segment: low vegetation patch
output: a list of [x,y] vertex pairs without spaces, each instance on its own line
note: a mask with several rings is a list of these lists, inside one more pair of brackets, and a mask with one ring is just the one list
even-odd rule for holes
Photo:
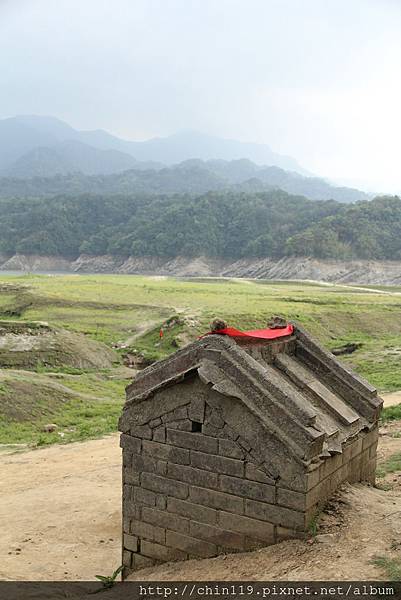
[[397,404],[399,405],[391,406],[384,408],[381,414],[381,421],[384,423],[388,421],[397,420],[401,420],[401,404]]
[[47,324],[34,322],[21,321],[0,321],[0,366],[4,368],[14,368],[33,369],[37,370],[55,367],[88,368],[108,368],[119,359],[111,349],[100,343],[76,333],[66,331],[58,327],[51,327]]
[[[124,390],[128,380],[111,378],[111,373],[105,374],[86,373],[79,375],[57,374],[56,378],[50,374],[45,375],[19,371],[3,371],[0,383],[0,444],[19,444],[23,443],[35,446],[58,442],[62,443],[96,437],[116,431],[124,399]],[[55,426],[52,431],[47,431],[46,425],[50,423]]]
[[[124,387],[136,371],[122,368],[123,363],[138,368],[166,356],[208,331],[210,323],[216,316],[241,329],[264,328],[272,314],[278,314],[305,327],[329,349],[353,346],[353,352],[338,357],[383,391],[401,390],[401,317],[399,297],[389,294],[304,283],[199,278],[195,280],[124,275],[72,275],[56,276],[26,275],[16,276],[0,275],[0,375],[0,443],[44,443],[81,439],[115,431],[124,396]],[[383,421],[401,418],[401,407],[394,406],[383,410]],[[57,431],[44,433],[42,429],[49,421],[57,426]],[[15,309],[19,316],[6,316]]]
[[394,453],[383,462],[381,462],[377,469],[377,476],[382,478],[386,476],[385,475],[397,472],[401,472],[401,453]]
[[381,568],[385,573],[387,578],[391,581],[401,581],[401,560],[388,557],[389,556],[376,556],[372,561],[373,564]]

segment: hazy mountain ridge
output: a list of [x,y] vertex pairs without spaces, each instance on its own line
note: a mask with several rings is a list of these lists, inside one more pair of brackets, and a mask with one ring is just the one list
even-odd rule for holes
[[53,146],[60,142],[74,140],[101,150],[111,150],[118,151],[133,157],[138,161],[153,161],[170,165],[184,161],[190,158],[234,160],[245,157],[257,163],[277,166],[284,169],[296,171],[305,175],[309,174],[292,158],[275,153],[266,144],[249,143],[188,131],[181,132],[165,137],[159,137],[144,141],[130,141],[121,139],[103,130],[85,131],[76,130],[59,119],[32,115],[33,116],[19,116],[0,120],[0,172],[13,167],[13,163],[27,153],[39,147]]
[[225,189],[233,189],[237,191],[252,192],[280,189],[292,194],[301,195],[313,200],[335,200],[348,203],[369,199],[368,195],[358,190],[333,186],[322,179],[305,177],[293,172],[285,171],[277,167],[265,167],[256,165],[248,160],[227,161],[219,160],[202,161],[197,158],[173,166],[156,169],[146,169],[147,163],[138,163],[135,168],[111,174],[85,175],[74,168],[53,177],[38,176],[26,179],[8,177],[0,178],[0,197],[46,197],[61,194],[70,195],[80,193],[106,194],[143,193],[147,194],[170,193],[200,193]]
[[115,150],[100,150],[76,140],[66,140],[52,146],[36,147],[19,158],[8,168],[3,171],[4,176],[20,179],[29,179],[35,177],[53,177],[57,175],[67,175],[73,173],[79,173],[90,175],[111,174],[134,168],[139,169],[156,169],[162,166],[154,162],[140,162],[128,154]]

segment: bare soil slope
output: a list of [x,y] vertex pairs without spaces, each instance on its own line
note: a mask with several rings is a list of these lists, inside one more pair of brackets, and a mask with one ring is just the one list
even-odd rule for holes
[[17,321],[1,321],[0,330],[0,366],[4,368],[35,368],[39,365],[48,366],[68,366],[78,368],[110,368],[114,362],[118,361],[118,357],[115,352],[102,343],[81,334],[50,326],[46,323]]
[[315,280],[338,283],[399,285],[401,281],[401,261],[356,260],[350,261],[316,259],[308,257],[288,257],[279,259],[263,258],[244,258],[236,261],[202,256],[193,258],[181,256],[171,259],[164,257],[126,257],[106,255],[100,256],[82,255],[72,262],[66,259],[35,255],[26,255],[18,254],[11,257],[0,256],[0,271],[47,272],[109,273],[203,277],[212,276],[283,280]]
[[[0,579],[36,580],[93,579],[96,574],[110,574],[120,563],[121,500],[120,455],[117,434],[100,440],[46,448],[29,452],[0,455],[0,521],[3,525],[0,540]],[[330,504],[321,518],[319,534],[331,534],[320,543],[319,537],[304,541],[289,541],[256,552],[223,556],[213,559],[167,564],[137,572],[137,580],[196,580],[253,579],[257,580],[346,579],[386,579],[386,572],[371,562],[377,555],[401,561],[401,472],[393,473],[380,482],[391,488],[387,491],[360,485],[346,486]],[[379,445],[379,459],[382,464],[393,454],[401,452],[401,422],[395,422],[382,429]]]

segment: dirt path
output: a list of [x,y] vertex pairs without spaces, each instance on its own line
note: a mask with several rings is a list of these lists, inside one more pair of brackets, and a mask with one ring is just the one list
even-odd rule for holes
[[109,574],[120,564],[121,510],[121,457],[118,434],[103,439],[48,448],[27,452],[0,456],[0,521],[1,525],[0,548],[0,579],[51,580],[93,579],[96,574]]
[[393,406],[401,403],[401,391],[398,391],[394,392],[382,394],[380,395],[383,399],[384,403],[384,407]]
[[[0,539],[0,579],[54,580],[93,579],[95,574],[109,574],[120,564],[121,472],[118,434],[103,439],[47,448],[29,452],[0,455],[0,521],[2,528]],[[362,486],[347,486],[337,501],[331,504],[322,519],[320,533],[331,533],[327,543],[290,541],[252,553],[231,555],[211,559],[164,565],[139,572],[137,577],[144,580],[251,579],[366,579],[385,578],[385,573],[371,562],[378,555],[401,559],[401,473],[387,476],[387,485],[394,488],[389,491]],[[383,427],[379,448],[379,458],[381,462],[395,452],[401,452],[401,421]]]

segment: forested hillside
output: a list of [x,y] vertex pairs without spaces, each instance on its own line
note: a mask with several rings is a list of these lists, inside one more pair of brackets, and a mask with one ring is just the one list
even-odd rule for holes
[[180,255],[230,258],[255,257],[311,256],[321,258],[401,259],[401,200],[397,197],[382,197],[349,205],[331,201],[313,201],[278,190],[257,193],[211,192],[202,195],[190,194],[149,196],[142,194],[112,196],[100,195],[61,196],[50,198],[0,199],[0,252],[9,255],[16,253],[61,256],[73,258],[82,253],[95,255],[144,256],[174,257]]
[[[278,188],[292,194],[299,194],[314,200],[327,200],[331,199],[347,203],[368,199],[368,195],[359,190],[331,185],[323,179],[305,176],[273,166],[259,166],[246,159],[232,161],[216,160],[205,161],[192,159],[170,167],[147,168],[147,163],[139,163],[135,168],[117,173],[90,175],[86,175],[79,171],[79,165],[85,164],[85,172],[105,171],[107,167],[118,171],[126,158],[116,151],[108,152],[97,150],[89,153],[86,145],[75,143],[57,145],[57,156],[42,149],[38,159],[38,151],[31,152],[24,167],[38,171],[40,161],[46,153],[46,167],[43,172],[47,176],[30,178],[10,177],[0,178],[0,197],[22,196],[47,197],[60,194],[71,195],[87,193],[98,194],[124,194],[143,193],[147,194],[190,193],[200,194],[213,190],[262,191]],[[58,168],[62,174],[49,177],[48,173],[52,173]]]

